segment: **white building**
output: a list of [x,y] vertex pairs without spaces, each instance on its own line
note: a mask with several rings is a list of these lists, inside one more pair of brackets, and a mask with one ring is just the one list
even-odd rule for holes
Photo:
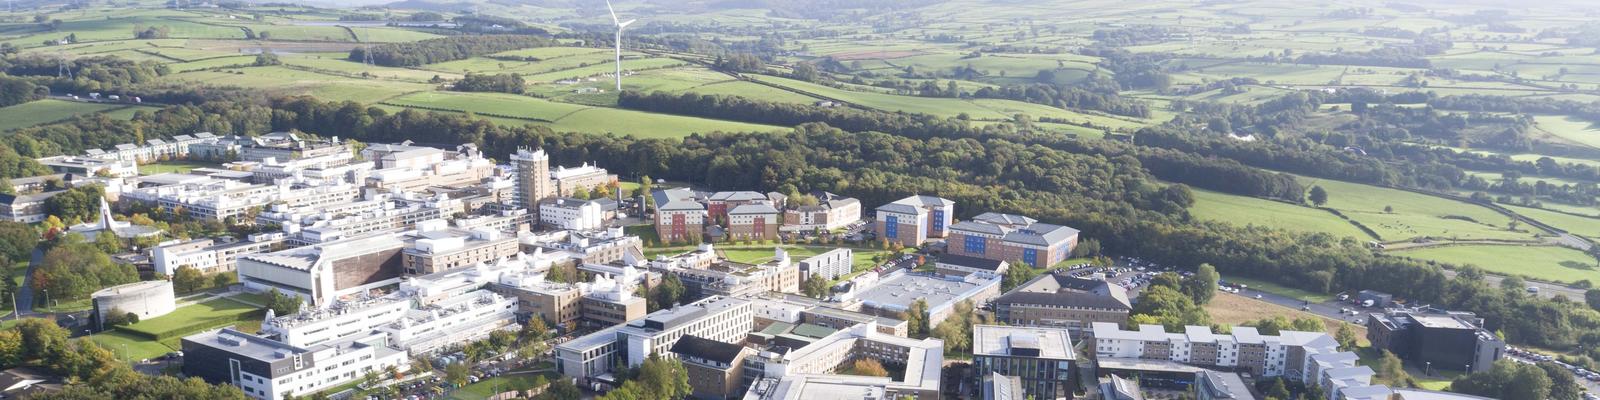
[[243,242],[229,238],[209,239],[198,239],[186,241],[170,241],[151,249],[152,263],[155,271],[162,275],[173,276],[179,267],[188,266],[207,274],[224,271],[234,271],[237,267],[237,257],[264,252],[283,246],[286,235],[280,232],[270,232],[249,235]]
[[838,248],[824,253],[801,260],[798,264],[805,279],[811,279],[811,275],[821,275],[824,279],[833,280],[852,272],[853,252],[850,248]]
[[548,229],[571,230],[579,230],[583,231],[599,229],[604,227],[602,206],[598,202],[567,198],[558,198],[540,203],[538,216],[542,225]]
[[[940,398],[940,381],[944,358],[942,341],[937,339],[912,339],[879,332],[874,323],[866,323],[835,332],[812,343],[784,354],[764,351],[755,356],[756,361],[747,363],[761,366],[764,375],[746,393],[744,400],[795,400],[853,398],[897,399],[910,398],[927,400]],[[904,374],[898,377],[870,377],[834,374],[857,359],[878,359],[882,364],[904,366]]]
[[249,290],[263,292],[276,288],[284,293],[299,296],[315,307],[325,307],[335,303],[338,298],[398,283],[403,270],[401,253],[406,244],[396,235],[380,234],[359,238],[349,239],[275,252],[247,255],[238,259],[238,271],[240,282]]
[[[603,330],[556,346],[557,371],[574,378],[595,378],[621,367],[640,366],[651,353],[670,356],[672,345],[685,334],[727,343],[740,343],[753,328],[753,308],[750,301],[738,298],[713,296],[693,303],[655,312],[624,325]],[[625,365],[609,365],[610,357],[617,357]],[[621,349],[626,353],[616,354]]]
[[387,334],[374,332],[308,347],[295,346],[226,328],[183,337],[182,342],[184,357],[183,372],[189,377],[199,377],[211,383],[237,386],[250,398],[269,400],[283,399],[285,394],[303,396],[362,379],[368,371],[383,374],[388,367],[400,372],[409,370],[410,363],[406,352],[388,345]]

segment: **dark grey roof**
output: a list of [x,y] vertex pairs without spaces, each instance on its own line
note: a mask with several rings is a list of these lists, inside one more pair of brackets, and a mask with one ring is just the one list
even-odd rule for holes
[[715,192],[708,198],[713,201],[747,201],[768,200],[768,197],[758,192],[748,191],[734,191],[730,192]]
[[20,195],[0,194],[0,203],[13,205],[18,204],[32,203],[44,200],[66,192],[64,189],[58,191],[46,192],[31,194]]
[[988,259],[954,254],[945,254],[939,256],[937,263],[944,264],[949,264],[962,267],[992,271],[997,271],[1004,262],[1002,261]]
[[1131,310],[1131,304],[1124,289],[1104,281],[1078,278],[1058,273],[1047,273],[1028,281],[996,299],[996,304],[1024,304],[1081,307],[1122,310]]
[[732,365],[743,349],[741,345],[721,342],[690,335],[684,335],[671,347],[670,351],[679,354]]
[[1068,227],[1043,223],[1035,223],[1023,228],[1007,233],[1002,240],[1013,242],[1043,246],[1047,246],[1065,241],[1078,234],[1078,230]]
[[1004,305],[1013,304],[1092,308],[1115,310],[1131,310],[1130,306],[1113,297],[1081,292],[1059,292],[1055,293],[1033,292],[1013,292],[1001,296],[995,300],[995,303]]
[[972,232],[981,234],[996,235],[1003,235],[1007,232],[1004,227],[995,224],[977,221],[961,221],[953,224],[949,227],[951,231]]
[[652,192],[652,199],[657,210],[671,211],[676,210],[703,210],[704,206],[694,200],[694,194],[691,190],[684,188],[660,190]]
[[998,224],[1023,226],[1035,223],[1038,220],[1028,217],[1019,215],[991,212],[986,212],[972,218],[973,220]]

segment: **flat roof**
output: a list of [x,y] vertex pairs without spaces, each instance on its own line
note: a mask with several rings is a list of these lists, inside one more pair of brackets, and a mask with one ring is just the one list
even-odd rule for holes
[[920,298],[925,300],[932,309],[968,297],[978,289],[990,284],[997,284],[998,278],[980,283],[974,283],[967,280],[922,274],[912,274],[897,272],[873,287],[865,289],[857,297],[869,306],[893,310],[907,310],[910,304]]
[[1012,350],[1016,348],[1027,347],[1037,353],[1028,357],[1047,359],[1068,360],[1075,359],[1070,333],[1066,328],[1004,326],[994,325],[974,325],[973,330],[974,337],[972,344],[974,355],[1003,356],[1023,356]]

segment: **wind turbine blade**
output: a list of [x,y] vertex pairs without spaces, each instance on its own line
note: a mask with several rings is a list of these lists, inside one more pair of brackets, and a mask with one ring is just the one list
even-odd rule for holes
[[614,24],[618,24],[619,20],[609,0],[606,0],[606,4],[609,12]]
[[637,19],[632,19],[627,21],[619,23],[618,25],[619,29],[627,26],[637,21]]

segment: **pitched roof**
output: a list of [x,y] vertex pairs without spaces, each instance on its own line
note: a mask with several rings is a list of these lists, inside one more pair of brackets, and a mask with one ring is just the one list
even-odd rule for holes
[[731,215],[762,214],[775,214],[780,211],[769,205],[763,204],[744,204],[727,211]]
[[1078,234],[1078,230],[1068,227],[1044,223],[1034,223],[1023,228],[1012,231],[1004,235],[1003,240],[1020,243],[1043,246],[1047,246],[1063,242]]

